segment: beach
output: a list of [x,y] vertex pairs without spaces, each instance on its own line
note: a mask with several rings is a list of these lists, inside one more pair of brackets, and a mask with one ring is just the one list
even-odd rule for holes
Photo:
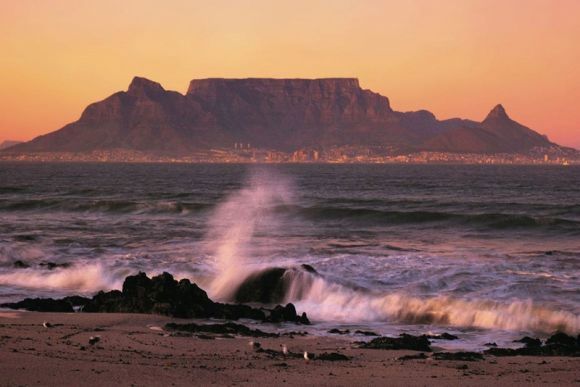
[[[501,357],[487,356],[481,361],[447,361],[427,359],[399,360],[402,356],[418,354],[414,351],[402,351],[362,349],[353,341],[340,337],[284,335],[277,338],[251,338],[245,337],[223,338],[218,335],[194,335],[165,330],[165,324],[172,322],[183,323],[194,320],[174,319],[158,315],[69,313],[10,312],[0,312],[0,386],[36,385],[78,385],[93,386],[117,384],[122,385],[264,385],[284,384],[293,385],[497,385],[526,385],[537,384],[574,385],[580,383],[580,358],[550,357]],[[300,355],[305,351],[316,354],[336,352],[350,357],[347,361],[304,360]],[[247,344],[251,340],[259,341],[264,351],[256,351]],[[291,355],[284,356],[280,349],[282,344],[286,344]],[[275,330],[275,325],[264,324],[263,329],[270,332]],[[100,340],[91,346],[89,340],[98,336]],[[42,324],[46,321],[53,326],[47,329]],[[198,324],[211,322],[196,320]],[[212,323],[224,323],[213,319]]]

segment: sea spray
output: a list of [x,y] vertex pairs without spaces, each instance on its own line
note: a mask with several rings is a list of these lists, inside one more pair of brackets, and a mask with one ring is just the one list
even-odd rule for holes
[[[257,233],[270,232],[280,229],[281,224],[274,214],[276,207],[288,205],[294,201],[290,183],[288,179],[270,170],[260,169],[252,171],[241,189],[228,196],[222,203],[218,205],[208,221],[208,231],[204,239],[208,249],[208,253],[213,259],[215,278],[211,283],[208,290],[212,298],[220,300],[230,300],[233,292],[245,278],[263,264],[253,258],[263,256],[260,245],[254,240]],[[268,243],[276,243],[272,240]]]
[[30,289],[59,291],[66,295],[71,295],[66,292],[78,292],[91,294],[100,290],[117,289],[121,287],[124,275],[128,272],[115,273],[101,264],[96,263],[94,264],[87,264],[52,270],[30,268],[26,269],[20,269],[7,273],[0,273],[0,285]]

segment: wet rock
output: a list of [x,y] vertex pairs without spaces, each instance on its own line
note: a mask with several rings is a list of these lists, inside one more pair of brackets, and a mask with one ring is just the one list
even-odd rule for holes
[[13,267],[16,268],[29,268],[30,266],[29,264],[24,261],[20,260],[18,260],[13,262]]
[[286,272],[286,268],[271,268],[252,275],[243,282],[236,291],[234,297],[235,301],[242,303],[246,302],[275,303],[281,302],[284,298],[286,293],[287,287],[283,277]]
[[43,299],[39,298],[31,299],[33,298],[28,298],[22,301],[14,303],[7,303],[0,305],[1,307],[13,309],[23,309],[31,311],[44,312],[63,312],[68,313],[74,311],[72,306],[69,302],[62,300],[56,300],[51,298],[47,298]]
[[350,334],[350,330],[346,329],[347,330],[342,330],[335,328],[332,329],[327,332],[331,334],[336,334],[343,335]]
[[459,337],[448,333],[446,332],[445,332],[441,334],[431,335],[425,335],[428,339],[443,340],[455,340],[459,339]]
[[424,353],[422,352],[416,355],[409,355],[403,356],[398,358],[398,360],[404,361],[409,360],[417,360],[426,359],[429,357]]
[[360,347],[371,349],[399,350],[403,349],[420,351],[425,352],[430,352],[432,351],[429,340],[424,336],[415,336],[407,334],[402,334],[396,338],[383,336],[376,338],[367,343],[365,343]]
[[537,348],[542,346],[542,344],[541,340],[537,338],[533,338],[526,336],[518,340],[514,340],[514,342],[524,343],[526,347],[533,348]]
[[378,336],[380,335],[374,332],[370,331],[355,330],[355,334],[366,336]]
[[288,304],[284,306],[276,306],[273,310],[253,308],[247,305],[215,303],[208,297],[206,292],[185,278],[178,282],[168,273],[163,273],[150,279],[143,272],[133,276],[128,276],[124,282],[122,291],[99,292],[83,309],[84,312],[154,313],[183,318],[216,318],[232,320],[237,320],[242,318],[270,322],[290,322],[310,324],[305,313],[299,317],[293,304]]
[[286,268],[270,268],[254,273],[245,279],[234,293],[234,300],[239,303],[258,302],[266,304],[279,303],[284,300],[289,289],[292,284],[295,291],[304,291],[309,288],[313,275],[318,275],[315,269],[308,265],[302,265],[298,267]]
[[317,274],[318,272],[310,265],[306,264],[302,264],[301,267],[301,268],[310,273]]
[[547,339],[544,345],[538,345],[538,339],[523,338],[517,341],[527,344],[524,347],[515,349],[505,348],[490,348],[483,353],[496,356],[561,356],[580,357],[580,334],[578,337],[574,337],[561,332],[558,332]]
[[46,268],[49,270],[53,270],[59,268],[67,268],[71,266],[71,264],[69,263],[63,263],[47,262],[43,262],[38,265]]
[[199,324],[191,323],[185,324],[169,323],[165,325],[165,329],[172,331],[181,331],[195,333],[208,333],[224,335],[234,335],[252,337],[263,337],[268,338],[280,336],[277,334],[264,332],[258,329],[252,329],[243,325],[234,323],[216,324]]
[[485,359],[481,353],[473,352],[440,352],[432,354],[435,360],[441,360],[462,361],[477,361]]
[[34,241],[38,238],[34,235],[18,235],[14,237],[14,240],[21,242],[29,242]]
[[317,360],[328,361],[346,361],[351,359],[349,357],[345,355],[340,353],[334,352],[326,353],[326,352],[321,354],[316,357]]

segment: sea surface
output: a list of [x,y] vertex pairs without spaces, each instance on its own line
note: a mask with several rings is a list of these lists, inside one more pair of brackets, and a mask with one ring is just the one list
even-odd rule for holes
[[[179,278],[191,278],[217,300],[228,301],[233,288],[250,274],[267,267],[293,267],[304,263],[313,266],[321,275],[297,279],[286,300],[307,313],[314,324],[307,329],[322,335],[331,328],[372,330],[382,334],[445,332],[457,334],[461,340],[437,343],[443,347],[482,349],[487,342],[510,346],[513,339],[528,334],[544,337],[559,329],[575,335],[580,331],[580,166],[349,165],[253,165],[0,163],[0,303],[30,297],[56,297],[74,294],[93,295],[97,290],[120,288],[124,277],[142,270],[152,275],[167,271]],[[51,269],[46,263],[64,264]]]

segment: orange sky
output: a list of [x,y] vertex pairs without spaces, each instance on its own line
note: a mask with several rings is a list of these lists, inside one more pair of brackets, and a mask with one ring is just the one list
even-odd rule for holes
[[312,1],[176,1],[100,0],[0,1],[0,141],[7,139],[26,140],[57,129],[78,118],[86,105],[126,88],[135,74],[159,81],[165,88],[185,92],[190,79],[210,77],[358,77],[362,85],[389,97],[393,108],[400,110],[429,109],[440,119],[456,116],[481,120],[495,104],[502,103],[513,118],[562,144],[580,148],[580,0],[520,0]]

